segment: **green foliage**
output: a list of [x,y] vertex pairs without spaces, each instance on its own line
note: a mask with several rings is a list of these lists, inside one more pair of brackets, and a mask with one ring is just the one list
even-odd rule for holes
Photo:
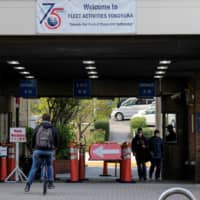
[[136,117],[132,119],[131,118],[130,123],[131,129],[136,129],[140,127],[142,128],[147,126],[146,121],[147,120],[143,117]]
[[112,106],[113,102],[110,100],[96,100],[96,120],[101,120],[108,119],[112,110]]
[[105,131],[101,129],[97,129],[99,130],[94,130],[90,131],[90,133],[86,135],[86,143],[87,145],[86,150],[88,150],[88,147],[92,144],[100,142],[104,142],[105,140]]
[[29,151],[30,154],[32,150],[32,142],[33,132],[33,128],[29,127],[26,127],[26,138],[27,142],[26,140],[26,146]]
[[94,125],[95,130],[96,129],[100,129],[105,131],[105,136],[104,140],[108,140],[109,136],[109,121],[107,120],[102,120],[100,121],[96,121]]
[[41,115],[43,113],[48,113],[49,111],[47,102],[47,98],[39,98],[41,99],[28,100],[30,101],[31,113],[34,115]]
[[145,128],[143,128],[143,135],[147,138],[148,138],[152,137],[153,133],[153,130],[151,128],[147,127]]
[[57,125],[57,127],[59,131],[59,146],[56,152],[56,159],[69,159],[69,143],[72,142],[76,141],[76,137],[73,131],[73,126],[72,128],[69,124],[68,126],[66,125],[61,124]]
[[133,133],[136,133],[138,128],[141,127],[143,130],[143,134],[146,138],[150,138],[152,135],[152,129],[147,127],[146,120],[144,117],[136,117],[132,119],[131,119],[130,123],[131,129]]

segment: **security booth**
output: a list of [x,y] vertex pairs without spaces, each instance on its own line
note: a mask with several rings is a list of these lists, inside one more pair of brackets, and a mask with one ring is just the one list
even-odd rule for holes
[[[195,99],[194,95],[195,87],[195,82],[196,78],[193,79],[165,80],[162,81],[162,86],[160,86],[160,91],[157,92],[161,95],[162,107],[161,111],[162,113],[162,128],[164,144],[164,158],[162,168],[162,176],[164,180],[178,180],[185,179],[196,180],[197,173],[195,171],[196,164],[195,162],[197,158],[195,153],[196,149],[195,144],[198,141],[195,133],[196,127],[197,116],[195,112]],[[169,137],[170,127],[173,132],[175,136],[173,140]]]

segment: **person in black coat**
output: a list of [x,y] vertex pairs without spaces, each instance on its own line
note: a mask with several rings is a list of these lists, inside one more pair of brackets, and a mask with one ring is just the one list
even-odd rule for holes
[[142,128],[138,128],[136,136],[132,139],[132,150],[134,157],[135,155],[137,166],[139,178],[139,180],[145,180],[147,179],[146,174],[146,163],[148,159],[147,151],[148,147],[147,140],[144,136],[143,133]]
[[160,133],[159,130],[156,129],[154,132],[154,136],[152,136],[149,140],[149,149],[151,156],[151,164],[149,172],[149,178],[152,179],[152,176],[155,168],[156,168],[155,175],[155,179],[158,180],[160,178],[161,164],[163,156],[163,141],[160,137]]
[[167,127],[168,135],[166,137],[166,141],[169,142],[176,142],[177,140],[177,136],[173,128],[173,125],[169,124]]

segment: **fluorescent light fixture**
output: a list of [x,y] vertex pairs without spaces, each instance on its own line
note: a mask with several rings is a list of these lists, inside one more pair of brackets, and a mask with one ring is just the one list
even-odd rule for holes
[[171,60],[162,60],[158,62],[160,63],[158,64],[171,64]]
[[26,71],[21,71],[20,74],[22,74],[27,75],[31,73],[27,71]]
[[30,79],[34,79],[35,77],[31,75],[29,76],[25,76],[25,78]]
[[85,69],[88,70],[95,70],[97,68],[94,66],[86,66]]
[[161,74],[165,74],[167,72],[163,71],[157,71],[154,73],[161,75]]
[[154,75],[155,80],[156,79],[160,79],[164,77],[161,75]]
[[17,66],[13,67],[14,69],[19,70],[24,70],[26,68],[21,66],[20,66]]
[[95,71],[88,71],[88,74],[91,75],[96,75],[98,73]]
[[88,77],[91,79],[97,79],[99,77],[96,75],[92,75]]
[[160,70],[164,70],[168,69],[168,66],[157,66],[157,69]]
[[85,64],[90,64],[88,65],[92,64],[95,64],[95,61],[91,60],[83,60],[82,63]]
[[6,62],[9,64],[14,65],[20,64],[19,61],[11,60]]

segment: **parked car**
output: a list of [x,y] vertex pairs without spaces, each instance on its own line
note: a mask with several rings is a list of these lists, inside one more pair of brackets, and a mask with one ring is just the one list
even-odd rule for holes
[[137,113],[133,115],[132,115],[131,119],[133,119],[137,117],[144,117],[146,120],[147,126],[155,127],[156,121],[156,114],[155,105],[154,103],[150,105],[147,109],[138,111],[138,113]]
[[119,121],[126,119],[130,119],[132,115],[137,113],[139,110],[143,110],[149,107],[149,105],[155,100],[153,99],[145,99],[141,98],[131,97],[132,98],[128,98],[119,104],[118,103],[118,107],[113,110],[111,114],[111,118],[112,118]]

